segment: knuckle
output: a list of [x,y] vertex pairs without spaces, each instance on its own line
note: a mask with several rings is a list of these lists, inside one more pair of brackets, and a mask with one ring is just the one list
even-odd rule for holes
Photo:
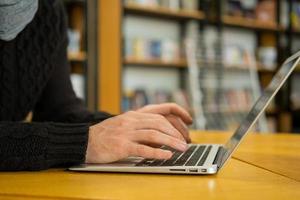
[[146,109],[150,109],[155,105],[151,104],[149,104],[143,107]]
[[121,119],[119,125],[122,126],[127,126],[128,125],[128,121],[126,119],[122,119],[122,121]]
[[155,117],[159,120],[165,120],[165,117],[159,114],[155,114]]
[[167,104],[171,107],[177,107],[179,106],[175,103],[174,102]]
[[165,120],[167,119],[162,116],[157,116],[154,120],[154,122],[158,124],[162,124],[163,123],[164,124],[168,122],[169,121]]
[[130,115],[134,113],[134,111],[130,111],[126,112],[126,113]]
[[125,113],[128,115],[136,115],[137,112],[135,111],[129,111]]
[[177,104],[173,102],[172,103],[171,101],[170,106],[177,106]]
[[136,122],[136,120],[132,118],[127,118],[129,117],[125,118],[125,117],[121,119],[120,120],[119,125],[122,126],[123,126],[127,127]]

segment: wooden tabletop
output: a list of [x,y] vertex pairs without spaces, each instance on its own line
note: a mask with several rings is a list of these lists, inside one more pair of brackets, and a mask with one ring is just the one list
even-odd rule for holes
[[[142,174],[108,173],[83,173],[66,171],[62,169],[57,169],[38,172],[5,172],[0,173],[0,199],[14,200],[25,199],[43,199],[47,200],[58,199],[252,199],[256,198],[263,199],[300,199],[300,182],[293,178],[273,172],[243,161],[239,157],[241,153],[250,152],[252,143],[255,138],[268,137],[259,135],[250,135],[243,143],[240,150],[235,155],[239,160],[232,158],[218,175],[207,175],[203,176],[195,175],[174,175]],[[192,133],[195,142],[204,142],[223,143],[230,135],[228,134]],[[295,155],[300,152],[290,151],[282,147],[283,152],[281,156],[288,155]],[[257,141],[265,141],[268,139],[257,139]],[[264,153],[272,153],[271,150]],[[256,152],[260,152],[258,148]]]

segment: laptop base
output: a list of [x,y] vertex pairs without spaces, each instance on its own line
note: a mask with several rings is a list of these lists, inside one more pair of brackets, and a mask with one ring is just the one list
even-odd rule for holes
[[[197,144],[199,145],[191,144],[194,146],[212,146],[211,150],[208,155],[203,165],[201,166],[193,165],[195,166],[172,166],[174,165],[166,166],[135,166],[143,160],[143,158],[135,157],[131,157],[114,163],[106,164],[84,164],[76,166],[69,168],[69,170],[74,171],[98,172],[114,172],[137,173],[147,173],[178,174],[214,174],[218,172],[218,167],[215,160],[219,149],[222,145],[218,144]],[[200,156],[199,160],[202,158]]]

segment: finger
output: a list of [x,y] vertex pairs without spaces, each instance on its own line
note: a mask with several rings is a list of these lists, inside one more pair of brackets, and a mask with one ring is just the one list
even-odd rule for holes
[[140,144],[132,143],[132,145],[130,145],[129,152],[130,156],[136,156],[151,159],[170,159],[172,156],[172,152],[170,151],[157,148],[153,148],[145,145]]
[[185,141],[185,139],[183,136],[183,134],[178,131],[165,117],[159,114],[145,113],[135,112],[131,112],[131,113],[130,117],[134,118],[136,121],[137,119],[136,123],[134,123],[133,127],[135,130],[152,129],[162,132],[173,137],[175,137],[183,141]]
[[181,133],[174,127],[172,125],[167,119],[163,117],[165,119],[141,119],[139,123],[136,125],[136,130],[141,130],[150,129],[154,130],[159,131],[167,135],[180,139],[180,140],[185,142],[186,141]]
[[165,115],[169,115],[171,114],[179,117],[187,124],[191,124],[193,120],[189,113],[181,107],[174,103],[166,103],[162,104],[154,105],[149,105],[142,108],[137,111],[141,112],[145,112],[158,114]]
[[152,130],[137,130],[139,131],[134,131],[132,135],[132,141],[133,141],[145,144],[154,144],[165,145],[182,152],[187,150],[188,146],[186,143],[178,139],[167,135],[158,131]]
[[188,128],[184,122],[179,118],[173,115],[168,115],[170,116],[166,116],[167,120],[181,133],[182,133],[183,136],[188,143],[192,142],[191,141],[189,134],[189,132]]

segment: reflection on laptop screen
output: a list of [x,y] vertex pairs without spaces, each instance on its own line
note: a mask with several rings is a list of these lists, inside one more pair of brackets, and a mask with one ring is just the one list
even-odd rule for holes
[[263,93],[260,97],[256,102],[249,113],[237,129],[229,141],[225,145],[226,152],[222,160],[221,167],[225,162],[231,155],[235,149],[241,141],[241,140],[251,128],[258,119],[270,102],[275,95],[284,83],[288,77],[298,64],[300,60],[299,55],[300,57],[300,51],[299,51],[289,58],[284,62],[279,70],[273,78],[267,88],[263,92]]

